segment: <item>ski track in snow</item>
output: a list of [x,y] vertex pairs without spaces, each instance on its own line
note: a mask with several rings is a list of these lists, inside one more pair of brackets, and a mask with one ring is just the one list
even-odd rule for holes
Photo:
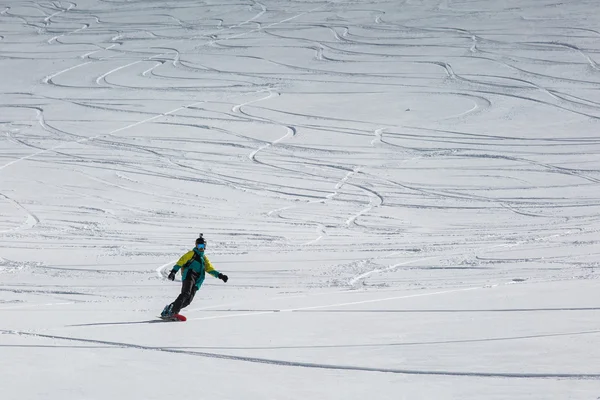
[[39,223],[39,219],[35,215],[29,211],[22,205],[16,201],[1,193],[0,194],[0,198],[2,198],[9,202],[19,209],[23,211],[26,215],[26,221],[17,227],[6,230],[0,230],[0,234],[10,232],[14,232],[25,229],[30,229],[34,227]]
[[361,367],[360,366],[297,362],[264,358],[238,356],[215,353],[182,350],[160,347],[145,346],[127,343],[88,339],[14,331],[0,330],[3,334],[12,334],[59,340],[65,340],[85,343],[102,344],[116,347],[163,352],[210,358],[255,363],[268,364],[280,366],[355,371],[388,373],[410,375],[440,375],[464,377],[512,378],[527,379],[549,379],[596,380],[600,379],[600,374],[541,373],[520,373],[498,372],[487,372],[427,370]]

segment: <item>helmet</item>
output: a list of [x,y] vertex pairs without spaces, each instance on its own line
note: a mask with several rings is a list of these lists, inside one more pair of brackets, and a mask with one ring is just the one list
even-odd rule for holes
[[204,245],[203,248],[207,247],[206,246],[206,242],[204,238],[202,233],[200,233],[199,237],[195,240],[195,244],[196,246],[200,245]]

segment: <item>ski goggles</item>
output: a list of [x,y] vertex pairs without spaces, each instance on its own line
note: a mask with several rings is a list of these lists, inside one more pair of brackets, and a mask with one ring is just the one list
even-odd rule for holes
[[206,246],[205,244],[197,244],[196,247],[197,248],[200,250],[204,250]]

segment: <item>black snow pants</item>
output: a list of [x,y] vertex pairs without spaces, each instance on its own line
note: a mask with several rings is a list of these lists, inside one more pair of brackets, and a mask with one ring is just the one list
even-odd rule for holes
[[177,298],[172,304],[172,311],[175,315],[180,312],[180,310],[188,306],[192,301],[197,291],[196,282],[199,275],[190,270],[186,278],[182,283],[182,287],[180,295]]

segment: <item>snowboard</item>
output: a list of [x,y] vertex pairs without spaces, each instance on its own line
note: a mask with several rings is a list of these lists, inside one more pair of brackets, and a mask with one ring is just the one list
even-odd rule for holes
[[180,314],[175,314],[173,315],[168,317],[164,317],[160,316],[160,318],[164,321],[179,321],[183,322],[187,320],[188,319],[184,316]]

